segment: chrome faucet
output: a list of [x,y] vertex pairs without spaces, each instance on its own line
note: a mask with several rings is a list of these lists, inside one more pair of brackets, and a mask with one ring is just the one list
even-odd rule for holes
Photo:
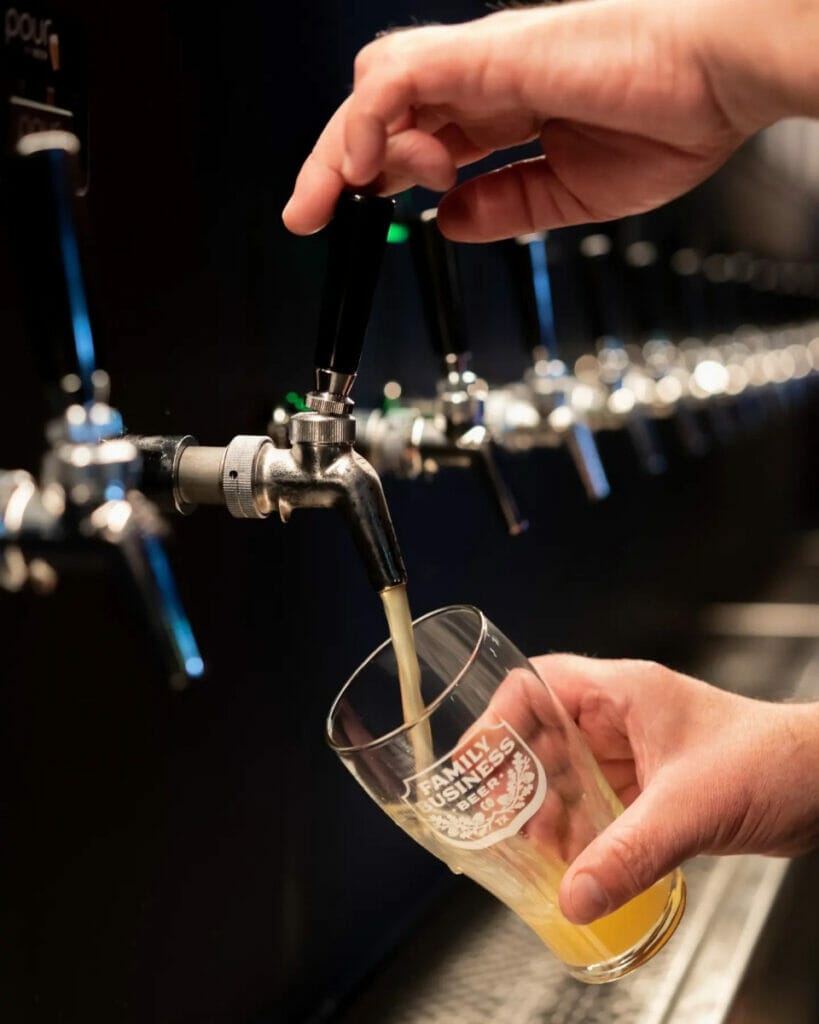
[[276,513],[285,523],[298,508],[338,508],[343,514],[373,586],[378,592],[406,582],[406,573],[378,473],[354,448],[356,430],[351,393],[354,384],[393,209],[392,200],[367,195],[343,193],[329,228],[329,254],[315,358],[315,388],[306,395],[306,410],[278,424],[275,441],[269,436],[237,436],[225,447],[200,447],[192,437],[132,436],[144,459],[146,488],[185,515],[200,504],[224,506],[236,518],[265,519]]
[[498,467],[495,442],[485,419],[488,384],[473,371],[465,332],[462,296],[454,246],[438,230],[435,209],[426,210],[411,227],[410,238],[428,332],[442,370],[434,398],[409,401],[386,410],[363,411],[359,417],[363,426],[358,444],[379,472],[405,477],[432,476],[442,467],[463,467],[480,473],[510,535],[517,535],[529,527]]
[[610,487],[585,410],[580,399],[587,386],[578,381],[561,358],[551,284],[546,231],[519,236],[505,244],[518,297],[522,321],[524,350],[532,362],[524,377],[525,386],[494,392],[494,407],[490,418],[498,438],[509,425],[510,397],[513,420],[525,419],[514,407],[515,401],[530,401],[535,413],[534,439],[537,444],[549,447],[566,446],[588,497],[596,501],[609,496]]
[[163,545],[166,529],[157,511],[138,489],[142,462],[137,447],[122,437],[122,417],[109,403],[109,376],[98,368],[84,281],[82,253],[74,207],[78,138],[66,132],[56,131],[25,135],[6,164],[3,184],[27,333],[34,346],[52,413],[46,428],[47,445],[38,479],[21,470],[0,471],[0,587],[15,592],[28,585],[40,593],[51,593],[58,584],[57,568],[95,545],[113,545],[122,555],[155,633],[171,685],[179,689],[203,673],[204,664],[178,595]]

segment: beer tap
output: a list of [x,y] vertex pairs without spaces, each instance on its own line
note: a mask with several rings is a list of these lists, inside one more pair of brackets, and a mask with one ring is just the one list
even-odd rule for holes
[[613,241],[605,231],[587,234],[580,242],[579,252],[592,298],[592,309],[597,318],[595,334],[598,340],[597,365],[591,365],[591,360],[582,358],[575,367],[579,377],[602,385],[606,403],[591,418],[594,427],[603,429],[625,427],[644,472],[655,475],[666,470],[666,459],[661,449],[654,429],[646,414],[645,382],[638,371],[634,380],[635,370],[626,343],[622,295],[624,290],[623,282],[618,280],[619,264],[613,251]]
[[142,454],[146,465],[146,487],[182,513],[191,513],[199,504],[224,506],[236,518],[266,519],[276,512],[284,523],[299,508],[338,508],[344,516],[374,588],[380,592],[406,582],[406,573],[379,477],[373,467],[353,448],[356,426],[351,398],[393,208],[392,200],[362,194],[342,193],[328,230],[328,262],[315,356],[315,388],[306,395],[306,409],[278,425],[276,441],[269,436],[237,436],[225,447],[199,446],[193,437],[132,437]]
[[55,589],[58,567],[110,545],[121,553],[155,634],[171,684],[179,689],[205,670],[190,624],[181,605],[163,545],[165,529],[158,513],[138,489],[142,465],[137,447],[122,437],[122,419],[109,402],[109,377],[97,367],[75,206],[75,174],[79,143],[75,136],[60,130],[24,135],[7,161],[3,186],[26,326],[46,389],[51,418],[46,427],[47,447],[38,478],[20,470],[0,472],[0,587],[16,592],[28,584],[41,593]]
[[636,236],[624,249],[625,279],[638,340],[641,344],[644,370],[653,385],[651,407],[652,415],[663,418],[673,415],[682,446],[689,455],[700,456],[708,450],[709,441],[698,420],[694,402],[689,393],[689,374],[681,364],[680,353],[672,341],[672,327],[669,322],[671,306],[670,290],[672,270],[667,258],[663,258],[661,247],[652,240],[641,219]]
[[435,400],[421,400],[384,412],[377,410],[362,414],[363,429],[360,442],[378,470],[412,478],[424,473],[433,474],[441,467],[463,467],[479,471],[510,535],[518,535],[528,527],[528,522],[521,517],[516,502],[497,465],[495,442],[484,418],[488,386],[471,368],[471,354],[467,345],[461,288],[454,246],[438,230],[436,209],[428,209],[411,225],[410,238],[430,340],[440,361],[441,372]]
[[[538,442],[547,446],[566,445],[588,497],[592,500],[599,500],[608,496],[610,489],[594,438],[580,403],[576,400],[581,392],[588,390],[587,385],[580,384],[560,357],[548,260],[546,231],[519,236],[506,245],[512,266],[513,280],[518,292],[523,323],[523,338],[525,351],[532,359],[532,365],[525,375],[525,393],[536,410],[538,426],[534,428]],[[494,392],[492,406],[501,406],[502,392]],[[495,429],[494,409],[490,409],[487,418]]]

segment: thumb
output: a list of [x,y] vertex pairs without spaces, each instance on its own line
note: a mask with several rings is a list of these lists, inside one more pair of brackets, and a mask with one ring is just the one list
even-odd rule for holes
[[698,829],[695,822],[680,807],[693,801],[681,802],[677,793],[675,800],[666,788],[655,785],[644,792],[575,858],[564,876],[559,893],[560,907],[565,917],[577,924],[586,924],[617,909],[629,900],[649,888],[694,851]]

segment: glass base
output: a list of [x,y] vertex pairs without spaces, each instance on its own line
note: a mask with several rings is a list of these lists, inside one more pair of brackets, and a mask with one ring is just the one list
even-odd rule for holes
[[682,917],[686,904],[686,884],[681,871],[677,869],[674,874],[668,900],[663,914],[655,927],[641,942],[617,957],[607,961],[583,967],[565,965],[569,973],[575,978],[588,984],[603,984],[617,980],[627,975],[649,960],[664,947],[674,932]]

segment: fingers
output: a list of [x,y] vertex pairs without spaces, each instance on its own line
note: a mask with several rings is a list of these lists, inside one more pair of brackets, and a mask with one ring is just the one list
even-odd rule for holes
[[486,36],[473,24],[445,27],[428,27],[392,34],[366,46],[356,57],[354,89],[345,122],[343,172],[350,182],[369,181],[378,175],[383,165],[391,125],[410,111],[458,102],[466,98],[475,100],[476,77],[487,59]]
[[617,218],[648,210],[681,194],[707,177],[727,156],[732,146],[726,144],[708,152],[694,152],[628,133],[551,120],[540,133],[545,156],[515,163],[467,181],[444,197],[440,205],[438,222],[442,232],[455,241],[486,242],[533,231]]
[[298,235],[311,234],[325,226],[330,220],[342,189],[349,184],[372,187],[382,195],[390,195],[416,184],[438,192],[450,189],[456,180],[456,164],[483,154],[455,129],[431,135],[408,124],[404,127],[400,125],[388,141],[381,171],[374,181],[354,181],[341,170],[342,155],[339,144],[346,102],[336,113],[298,175],[293,194],[282,215],[287,228]]
[[335,207],[344,185],[344,180],[341,174],[311,154],[305,162],[297,178],[293,196],[282,211],[282,218],[285,225],[292,233],[299,235],[307,235],[315,233],[327,224],[332,217]]
[[651,886],[698,849],[704,825],[698,819],[698,802],[659,783],[644,792],[602,833],[579,854],[564,877],[558,894],[563,915],[576,924],[586,924],[615,910]]
[[295,234],[304,235],[316,232],[328,223],[345,182],[341,172],[342,146],[344,119],[350,103],[349,98],[336,111],[325,127],[313,150],[305,161],[297,177],[292,197],[283,210],[282,217],[286,227]]
[[538,674],[556,694],[571,717],[577,722],[584,707],[601,692],[608,697],[614,696],[613,684],[625,684],[632,673],[631,668],[636,663],[627,661],[592,658],[578,655],[561,653],[538,656],[529,659]]
[[[312,233],[326,224],[344,184],[360,187],[376,182],[380,191],[388,193],[417,183],[442,192],[455,182],[451,168],[484,156],[490,150],[483,138],[491,138],[494,130],[505,145],[521,142],[536,132],[534,116],[504,108],[504,118],[493,119],[493,96],[486,96],[481,79],[490,62],[493,34],[482,24],[492,17],[462,26],[418,28],[384,37],[364,48],[356,59],[354,92],[330,120],[297,180],[294,193],[282,216],[288,229],[300,234]],[[458,126],[446,130],[455,109],[461,113],[472,104],[478,112],[467,121],[477,120],[480,138],[471,140]],[[496,73],[493,88],[514,93],[506,79],[521,74],[520,61],[496,60],[505,66]],[[425,132],[426,140],[412,134],[412,127]]]

